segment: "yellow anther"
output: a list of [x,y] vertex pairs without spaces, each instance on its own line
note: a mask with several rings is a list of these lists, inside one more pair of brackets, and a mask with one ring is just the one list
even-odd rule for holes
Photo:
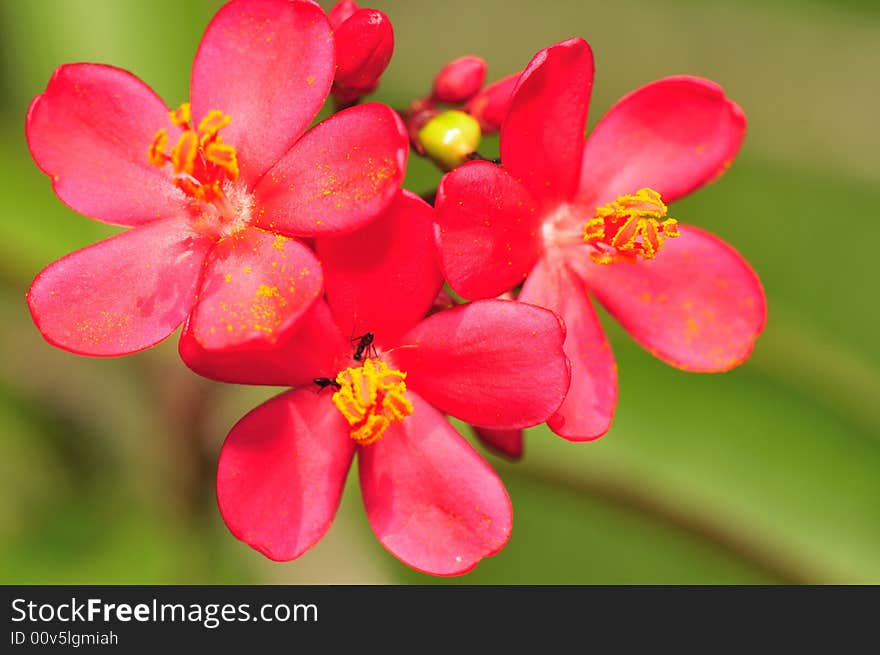
[[361,445],[367,445],[378,440],[392,422],[399,422],[413,413],[413,406],[406,396],[405,373],[388,367],[385,363],[378,360],[366,359],[361,367],[345,369],[337,375],[336,381],[341,387],[333,394],[332,401],[351,427],[350,436]]
[[205,148],[205,157],[208,161],[217,165],[224,169],[229,175],[233,181],[237,180],[239,172],[236,149],[228,144],[223,143],[219,136],[215,141],[208,142]]
[[196,202],[213,204],[221,214],[230,219],[232,211],[222,185],[229,181],[235,182],[239,176],[239,166],[235,148],[223,142],[219,131],[231,122],[231,117],[218,110],[212,110],[199,122],[197,130],[192,127],[191,105],[183,102],[176,110],[169,112],[169,118],[174,125],[183,129],[175,145],[171,148],[170,155],[166,154],[169,138],[168,132],[164,129],[159,130],[155,135],[148,151],[148,160],[153,166],[161,167],[170,161],[175,175],[173,184]]
[[155,166],[160,167],[164,166],[168,158],[166,151],[168,140],[168,135],[166,129],[160,129],[156,134],[150,147],[148,153],[148,158],[150,163]]
[[181,127],[188,128],[191,120],[191,106],[189,102],[184,102],[175,110],[169,112],[169,118],[174,125]]
[[369,416],[364,424],[357,428],[352,429],[350,433],[352,439],[364,446],[371,444],[379,440],[384,433],[390,423],[389,419],[382,415],[373,414]]
[[200,200],[203,193],[202,186],[188,177],[178,177],[173,180],[174,185],[189,196]]
[[605,233],[605,222],[603,218],[593,218],[588,221],[585,227],[584,234],[584,240],[587,241],[595,239],[601,239]]
[[194,173],[195,165],[195,160],[198,153],[198,138],[195,132],[189,131],[185,131],[181,136],[176,145],[172,148],[171,157],[175,173],[179,174],[184,172],[191,175]]
[[634,195],[620,196],[614,201],[596,209],[596,215],[586,223],[583,237],[584,241],[596,247],[596,252],[592,253],[592,258],[595,262],[604,264],[616,261],[622,257],[640,256],[646,259],[653,259],[662,247],[665,239],[679,236],[678,222],[673,218],[666,218],[667,208],[658,192],[650,188],[639,189]]
[[218,110],[212,110],[199,122],[198,131],[208,136],[215,136],[220,130],[231,122],[232,117]]

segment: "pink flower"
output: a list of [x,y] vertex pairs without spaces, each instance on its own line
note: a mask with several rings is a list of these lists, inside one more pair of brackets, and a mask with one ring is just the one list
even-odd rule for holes
[[[539,52],[520,78],[501,129],[501,167],[485,162],[469,162],[444,177],[437,196],[438,238],[442,267],[452,288],[465,298],[492,297],[525,281],[518,299],[555,310],[567,324],[566,352],[572,363],[572,385],[565,403],[547,423],[558,434],[573,441],[594,439],[608,431],[617,399],[616,364],[587,293],[594,295],[640,344],[666,362],[688,371],[727,371],[747,359],[766,319],[766,301],[757,275],[734,249],[713,235],[666,217],[666,205],[718,177],[731,164],[745,133],[745,117],[713,82],[693,77],[673,77],[654,82],[624,97],[599,123],[585,144],[583,138],[593,77],[593,57],[587,42],[574,38]],[[516,456],[518,434],[495,434],[498,447]]]
[[27,297],[36,324],[50,343],[76,353],[99,356],[128,354],[149,347],[166,338],[187,316],[192,335],[205,349],[229,349],[251,341],[270,342],[302,316],[322,292],[322,270],[312,251],[294,237],[341,233],[358,228],[386,210],[398,191],[405,167],[408,140],[401,122],[389,108],[371,103],[339,113],[307,132],[329,93],[335,69],[333,41],[328,21],[320,7],[308,0],[233,0],[220,9],[206,30],[192,66],[191,101],[171,112],[150,88],[126,71],[97,64],[71,64],[57,69],[44,93],[33,100],[27,116],[27,138],[34,160],[51,179],[57,196],[73,209],[101,221],[133,229],[55,261],[37,276]]
[[568,364],[562,350],[564,331],[557,317],[547,310],[520,303],[488,299],[425,316],[443,283],[434,254],[432,208],[412,194],[403,192],[387,215],[349,236],[318,239],[316,247],[325,267],[327,300],[316,303],[299,325],[272,349],[251,348],[220,353],[204,351],[186,328],[180,346],[184,361],[200,374],[229,382],[294,386],[246,415],[228,434],[219,459],[217,492],[220,509],[232,533],[273,560],[291,560],[301,555],[322,537],[333,519],[354,454],[358,454],[359,478],[368,519],[379,541],[396,557],[417,570],[438,575],[460,575],[505,546],[511,530],[511,506],[503,484],[489,466],[444,418],[445,412],[475,425],[514,430],[542,422],[560,406],[569,382]]

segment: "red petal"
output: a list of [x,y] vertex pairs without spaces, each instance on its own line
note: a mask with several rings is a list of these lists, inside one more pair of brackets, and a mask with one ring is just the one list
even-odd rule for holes
[[375,9],[361,9],[348,18],[334,33],[336,44],[337,66],[333,92],[339,103],[344,106],[375,90],[380,77],[385,70],[392,56],[394,45],[393,25],[385,14]]
[[518,460],[522,458],[523,452],[523,430],[498,430],[472,426],[473,432],[484,445],[491,450],[496,453],[513,460]]
[[572,199],[577,189],[587,114],[593,80],[594,64],[591,49],[583,39],[574,38],[540,51],[524,71],[513,94],[508,114],[501,127],[501,156],[505,169],[522,182],[545,207]]
[[437,237],[442,268],[451,287],[464,298],[492,298],[510,289],[522,281],[540,256],[543,249],[540,230],[541,217],[536,210],[535,202],[526,189],[501,168],[491,163],[476,161],[462,166],[444,176],[438,189],[436,202],[438,230]]
[[311,386],[315,392],[319,388],[313,385],[313,380],[320,377],[335,378],[338,371],[348,366],[352,352],[348,339],[340,333],[324,300],[320,298],[292,328],[285,331],[276,343],[254,340],[220,350],[207,350],[194,338],[191,320],[185,324],[179,345],[180,355],[185,364],[198,374],[208,378],[228,383],[282,386]]
[[562,257],[544,257],[529,276],[519,297],[520,301],[545,307],[558,313],[564,320],[567,328],[564,349],[571,363],[571,384],[565,400],[559,409],[548,421],[548,426],[557,434],[572,441],[582,441],[594,439],[606,433],[611,424],[617,400],[617,368],[609,344],[584,286],[566,266]]
[[387,209],[397,193],[404,176],[408,149],[408,138],[400,117],[389,108],[377,103],[366,103],[335,114],[308,132],[263,179],[255,191],[260,209],[258,223],[274,231],[306,236],[337,234],[352,231],[364,225]]
[[366,227],[346,236],[318,239],[316,249],[323,266],[327,297],[342,332],[350,335],[373,332],[381,343],[389,343],[425,316],[441,288],[443,281],[437,261],[433,222],[434,213],[430,205],[409,192],[402,192],[387,213]]
[[110,356],[129,354],[152,346],[169,336],[184,319],[192,306],[204,260],[211,246],[210,240],[193,236],[185,220],[165,219],[123,233],[68,255],[50,265],[37,276],[28,293],[28,303],[36,324],[47,341],[63,349],[83,355]]
[[706,372],[724,371],[737,366],[749,356],[766,320],[766,300],[758,277],[738,252],[717,237],[691,226],[680,226],[681,237],[666,240],[656,259],[633,263],[595,264],[585,255],[577,261],[578,272],[599,300],[621,323],[641,345],[666,362],[686,370]]
[[295,323],[321,294],[323,282],[320,265],[312,252],[297,240],[274,235],[256,228],[246,228],[217,243],[206,263],[205,273],[191,321],[192,336],[206,349],[232,348],[251,340],[276,343],[285,330]]
[[185,197],[171,182],[170,167],[159,169],[148,162],[148,152],[157,130],[165,128],[172,143],[177,136],[168,119],[168,108],[149,87],[128,72],[107,66],[92,64],[72,64],[58,68],[50,79],[45,93],[34,98],[27,115],[26,132],[31,154],[40,168],[52,178],[54,189],[59,198],[73,209],[93,218],[112,224],[132,226],[180,215]]
[[399,369],[407,373],[407,384],[439,409],[474,425],[499,429],[513,429],[533,426],[543,422],[559,408],[569,386],[569,366],[562,350],[565,332],[558,318],[552,312],[526,304],[502,300],[485,300],[471,303],[432,315],[401,338],[401,346],[393,351],[393,358]]
[[365,507],[372,529],[384,547],[406,564],[422,572],[437,575],[460,575],[470,570],[483,558],[497,553],[508,541],[512,523],[512,509],[503,483],[485,461],[452,427],[440,413],[415,394],[409,394],[415,412],[401,423],[392,425],[380,441],[359,450],[359,474]]
[[217,478],[217,499],[225,522],[235,536],[273,560],[284,561],[295,559],[319,541],[329,527],[336,512],[356,445],[348,436],[347,425],[339,412],[335,411],[328,398],[308,390],[295,390],[279,395],[253,410],[238,422],[224,442],[219,459]]
[[484,134],[498,131],[508,112],[514,89],[522,73],[518,72],[507,76],[491,84],[481,91],[468,102],[464,110],[478,120]]
[[644,187],[654,188],[669,203],[718,177],[731,164],[745,135],[746,119],[740,107],[725,97],[722,88],[711,81],[693,77],[670,77],[647,85],[622,98],[598,123],[585,145],[579,195],[581,202],[590,207],[598,206]]
[[334,46],[329,24],[323,11],[317,4],[301,0],[232,0],[220,9],[206,29],[193,64],[191,87],[193,117],[197,122],[211,110],[219,110],[231,116],[232,122],[222,132],[223,140],[237,149],[242,176],[252,185],[297,141],[320,110],[329,92],[335,69]]

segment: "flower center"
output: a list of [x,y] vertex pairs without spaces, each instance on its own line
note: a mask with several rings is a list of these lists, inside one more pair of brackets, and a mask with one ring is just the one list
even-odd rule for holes
[[148,159],[151,164],[160,168],[170,164],[174,171],[173,184],[193,201],[194,214],[197,218],[196,227],[202,231],[215,233],[219,236],[225,236],[245,226],[249,219],[253,203],[248,193],[237,182],[239,175],[239,168],[236,149],[223,141],[220,130],[231,122],[231,117],[218,110],[211,110],[195,127],[192,120],[190,103],[183,103],[175,110],[168,113],[171,122],[184,130],[176,143],[167,153],[168,133],[164,128],[157,131],[148,150]]
[[645,259],[653,259],[662,247],[665,239],[679,236],[678,221],[667,216],[667,208],[658,192],[650,188],[639,189],[634,195],[620,196],[614,201],[596,209],[596,215],[586,223],[582,240],[596,248],[591,257],[595,262],[605,264],[611,263],[626,258],[641,257]]
[[413,406],[406,396],[405,373],[395,369],[390,369],[383,361],[367,358],[361,367],[345,369],[338,374],[335,380],[339,387],[332,397],[332,402],[351,426],[350,435],[359,445],[369,445],[379,440],[392,422],[400,422],[413,413]]

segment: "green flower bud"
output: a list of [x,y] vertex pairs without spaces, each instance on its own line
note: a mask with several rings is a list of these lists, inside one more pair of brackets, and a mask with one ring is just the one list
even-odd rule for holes
[[439,114],[430,119],[417,133],[418,139],[426,155],[436,163],[442,170],[449,171],[465,162],[469,156],[477,150],[481,139],[481,132],[479,124],[475,119],[466,113],[456,110],[450,110]]

